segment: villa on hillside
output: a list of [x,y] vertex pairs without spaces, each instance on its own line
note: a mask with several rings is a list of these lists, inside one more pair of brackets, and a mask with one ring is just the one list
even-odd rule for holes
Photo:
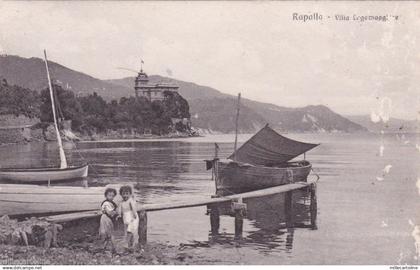
[[179,87],[177,85],[166,83],[157,83],[153,84],[149,82],[148,75],[141,69],[137,76],[135,80],[135,93],[136,97],[146,97],[149,101],[162,100],[164,99],[164,91],[178,92]]

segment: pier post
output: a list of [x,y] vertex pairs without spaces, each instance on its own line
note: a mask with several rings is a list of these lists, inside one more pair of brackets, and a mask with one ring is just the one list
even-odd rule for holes
[[311,225],[312,229],[316,230],[317,229],[317,225],[316,221],[317,217],[317,200],[316,189],[316,185],[314,184],[312,184],[309,189],[310,191],[310,209]]
[[244,214],[243,216],[243,211],[239,209],[235,210],[235,239],[242,239],[243,229],[243,220]]
[[242,239],[243,231],[243,219],[245,215],[246,209],[246,204],[243,203],[242,198],[240,198],[237,202],[233,201],[232,204],[232,209],[234,213],[235,221],[235,239],[237,240]]
[[212,205],[208,205],[208,206],[210,213],[210,219],[211,231],[212,235],[215,235],[219,233],[220,223],[220,214],[218,206],[214,204],[210,204]]
[[139,244],[140,246],[144,246],[147,242],[147,212],[144,210],[142,210],[138,212],[139,218],[139,225],[138,229],[139,239]]
[[293,218],[293,191],[289,191],[285,193],[285,207],[286,225],[288,227],[293,227],[294,223]]

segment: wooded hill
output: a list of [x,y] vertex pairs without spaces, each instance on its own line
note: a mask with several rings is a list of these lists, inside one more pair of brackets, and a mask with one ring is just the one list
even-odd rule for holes
[[[140,133],[150,133],[158,135],[164,135],[175,131],[184,132],[188,132],[189,128],[187,124],[180,122],[173,125],[172,118],[181,119],[190,117],[188,102],[177,93],[167,92],[164,93],[164,100],[151,102],[144,98],[124,97],[119,100],[112,100],[108,102],[95,92],[86,96],[77,96],[70,90],[66,90],[58,85],[53,85],[57,101],[57,115],[64,120],[72,120],[72,129],[83,134],[105,133],[110,130],[121,130],[132,131]],[[23,115],[33,118],[39,118],[42,123],[51,123],[53,119],[51,108],[49,89],[44,89],[39,93],[33,90],[9,84],[6,79],[2,79],[0,86],[0,114],[12,114],[16,116]]]
[[[367,129],[332,111],[327,107],[322,105],[293,108],[284,107],[273,104],[258,102],[243,98],[242,101],[239,128],[241,132],[251,133],[268,123],[274,128],[282,131],[295,132],[351,132],[366,131]],[[180,87],[179,94],[188,101],[193,126],[205,130],[228,133],[234,131],[235,97],[221,92],[213,88],[192,83],[155,75],[149,76],[150,83],[163,82],[171,82],[176,84]],[[128,98],[134,95],[134,77],[112,80],[101,80],[80,72],[73,70],[54,62],[50,62],[51,73],[56,83],[64,89],[73,91],[78,96],[87,96],[95,92],[107,102],[118,100],[123,97]],[[47,84],[43,60],[38,58],[24,58],[17,56],[0,56],[0,77],[6,78],[9,83],[15,85],[39,91],[46,88]]]

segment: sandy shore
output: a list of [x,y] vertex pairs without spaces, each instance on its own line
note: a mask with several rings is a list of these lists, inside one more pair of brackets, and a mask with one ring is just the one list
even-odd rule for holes
[[65,224],[63,231],[59,232],[58,239],[58,247],[52,247],[48,249],[40,246],[29,246],[0,244],[0,265],[25,265],[29,264],[36,265],[104,265],[114,264],[117,265],[121,264],[138,265],[146,264],[159,265],[169,264],[173,265],[178,264],[213,264],[220,261],[215,257],[206,255],[206,249],[199,249],[197,244],[183,244],[177,245],[162,243],[150,242],[142,248],[137,248],[130,252],[125,251],[125,239],[122,231],[116,228],[115,235],[116,252],[112,253],[109,248],[104,250],[98,238],[98,221],[86,219]]
[[83,244],[66,247],[52,248],[48,249],[32,246],[27,247],[23,246],[0,245],[0,265],[28,264],[43,265],[93,265],[126,264],[130,265],[143,264],[201,264],[186,252],[178,249],[179,247],[169,245],[155,244],[147,244],[144,250],[138,250],[132,253],[121,253],[113,254],[109,251],[104,251],[91,244]]

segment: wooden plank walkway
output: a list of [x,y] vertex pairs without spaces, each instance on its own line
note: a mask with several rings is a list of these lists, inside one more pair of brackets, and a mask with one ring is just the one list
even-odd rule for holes
[[[255,191],[221,197],[198,200],[191,202],[177,202],[173,203],[151,204],[138,204],[138,212],[145,211],[154,211],[174,209],[195,207],[204,206],[239,200],[268,196],[291,191],[307,187],[315,183],[312,182],[295,182],[297,183],[288,184],[269,188]],[[98,216],[102,213],[96,209],[94,210],[86,211],[67,214],[63,214],[45,217],[45,220],[56,223],[62,223],[85,218],[93,218]]]
[[[219,234],[220,220],[220,213],[219,208],[221,203],[232,203],[231,210],[234,217],[234,221],[235,239],[241,239],[243,230],[243,220],[246,214],[246,203],[243,203],[243,200],[268,196],[282,193],[286,193],[285,200],[286,210],[290,216],[293,210],[292,201],[292,195],[293,191],[305,188],[309,188],[311,200],[310,204],[311,214],[311,227],[316,228],[317,205],[316,194],[316,189],[315,182],[298,182],[255,191],[227,196],[198,200],[191,202],[180,202],[157,204],[138,204],[139,226],[138,232],[139,238],[139,245],[142,246],[147,243],[147,212],[154,211],[193,207],[206,206],[210,215],[211,234],[215,235]],[[55,223],[63,223],[76,220],[98,217],[102,213],[95,209],[95,210],[66,214],[44,217],[47,221]]]

